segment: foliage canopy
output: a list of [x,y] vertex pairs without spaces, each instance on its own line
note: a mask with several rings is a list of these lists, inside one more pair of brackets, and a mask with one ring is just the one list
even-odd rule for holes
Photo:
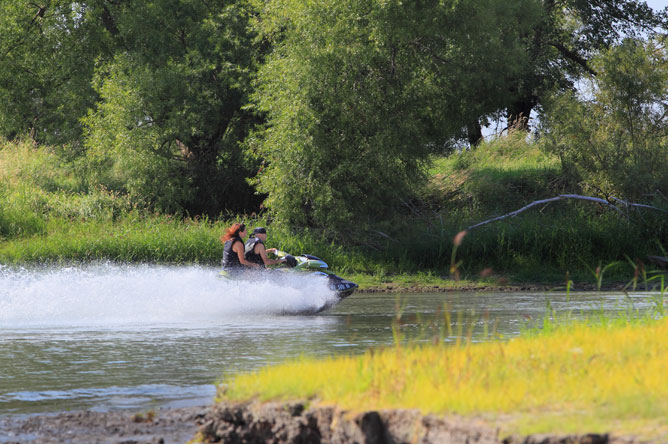
[[456,1],[424,4],[367,0],[311,1],[274,0],[266,3],[258,27],[263,37],[271,42],[274,49],[260,70],[254,100],[258,110],[267,115],[267,125],[248,143],[268,163],[259,178],[258,189],[268,194],[267,203],[280,219],[294,224],[322,226],[344,231],[348,223],[363,225],[394,213],[401,201],[410,198],[412,190],[422,183],[429,154],[440,151],[456,137],[471,118],[493,112],[505,78],[520,72],[524,53],[517,35],[528,31],[539,14],[538,5],[530,0],[516,2],[510,6],[496,0]]
[[[665,178],[654,168],[664,163],[657,131],[662,129],[659,78],[666,73],[655,53],[659,48],[631,51],[622,38],[645,38],[666,25],[666,11],[656,12],[639,0],[590,1],[580,0],[446,0],[435,2],[404,2],[397,0],[85,0],[47,0],[39,2],[0,0],[0,138],[19,139],[27,135],[34,143],[57,146],[54,151],[78,176],[76,192],[95,193],[100,189],[129,198],[130,204],[164,212],[193,215],[259,211],[262,200],[273,216],[288,223],[349,233],[351,225],[362,228],[401,216],[423,186],[432,154],[448,154],[481,137],[481,125],[504,113],[515,123],[555,92],[563,94],[545,117],[554,145],[568,167],[594,188],[631,197],[653,190],[665,191]],[[586,150],[576,135],[568,135],[567,113],[581,113],[589,134],[601,148]],[[585,102],[572,93],[575,80],[591,74],[597,93]],[[583,158],[614,149],[629,162]],[[644,104],[624,108],[622,93],[631,95]]]
[[571,177],[580,182],[585,191],[609,197],[613,196],[636,200],[648,200],[653,196],[668,196],[668,106],[668,55],[664,39],[644,42],[629,38],[619,46],[607,51],[595,60],[594,64],[599,74],[589,79],[589,89],[577,94],[571,92],[560,95],[554,101],[545,121],[548,147],[560,156],[564,167]]

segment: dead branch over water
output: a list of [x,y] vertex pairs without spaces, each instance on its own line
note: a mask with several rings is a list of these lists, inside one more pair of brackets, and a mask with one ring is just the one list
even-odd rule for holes
[[650,209],[663,212],[668,212],[660,208],[648,205],[634,203],[613,197],[608,200],[596,197],[573,194],[563,194],[554,197],[535,201],[515,211],[480,222],[466,228],[466,232],[487,224],[493,222],[516,216],[521,213],[533,207],[558,201],[571,199],[588,201],[604,205],[616,211],[621,215],[627,217],[629,208],[639,208]]

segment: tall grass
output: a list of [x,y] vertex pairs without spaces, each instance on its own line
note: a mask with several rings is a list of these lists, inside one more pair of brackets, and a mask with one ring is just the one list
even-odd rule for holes
[[164,216],[144,217],[135,217],[128,215],[112,223],[107,221],[90,221],[74,223],[63,219],[50,219],[47,225],[49,236],[38,236],[11,240],[0,244],[0,263],[25,263],[29,262],[50,263],[68,263],[80,261],[107,260],[123,262],[198,263],[209,264],[219,262],[222,255],[222,246],[218,240],[223,227],[204,221],[191,222],[174,220]]

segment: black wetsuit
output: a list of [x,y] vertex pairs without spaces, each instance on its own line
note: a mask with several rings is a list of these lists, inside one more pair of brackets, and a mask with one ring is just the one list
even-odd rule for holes
[[223,254],[222,265],[223,269],[227,271],[236,270],[240,270],[244,268],[244,265],[240,261],[237,253],[233,249],[235,242],[241,242],[243,246],[243,240],[238,236],[234,236],[229,240],[224,243],[224,250]]
[[259,265],[264,269],[265,265],[261,255],[256,253],[254,249],[257,244],[265,245],[260,239],[255,237],[250,237],[245,245],[245,259],[250,262],[255,263]]

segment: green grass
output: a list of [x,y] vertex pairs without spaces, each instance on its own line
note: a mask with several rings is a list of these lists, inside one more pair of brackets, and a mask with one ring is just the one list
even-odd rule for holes
[[217,238],[222,231],[222,225],[209,223],[208,221],[179,221],[165,216],[143,217],[135,217],[128,215],[114,222],[88,221],[74,223],[68,220],[58,219],[50,219],[46,226],[48,234],[10,240],[0,243],[0,262],[13,264],[30,262],[51,263],[64,263],[80,261],[107,260],[123,262],[196,263],[213,263],[219,261],[222,254],[222,246]]
[[[0,263],[9,264],[38,263],[66,263],[105,260],[124,262],[219,264],[222,256],[222,245],[219,240],[224,230],[233,221],[220,221],[181,219],[159,215],[147,215],[143,213],[129,213],[114,220],[76,220],[52,218],[40,223],[40,231],[31,235],[20,236],[0,242]],[[324,259],[336,273],[359,283],[362,289],[391,290],[431,290],[483,288],[523,283],[564,285],[567,268],[551,268],[513,256],[514,264],[507,265],[508,272],[501,268],[483,267],[499,257],[473,249],[486,247],[469,234],[458,251],[456,259],[463,261],[459,268],[459,280],[454,280],[450,272],[452,243],[448,236],[442,239],[444,246],[439,258],[429,257],[421,260],[435,261],[421,269],[417,264],[420,259],[407,255],[397,264],[386,252],[368,251],[358,247],[345,248],[330,242],[322,234],[304,231],[296,234],[277,226],[270,226],[268,244],[295,254],[308,253],[317,255]],[[595,284],[599,278],[593,273],[600,263],[592,260],[580,262],[575,255],[569,277],[579,283]],[[626,280],[633,272],[633,265],[623,258],[603,275],[603,285]],[[497,246],[497,253],[502,257],[513,248],[510,242],[503,251]],[[250,226],[267,225],[265,220],[246,220]],[[554,248],[559,253],[563,247],[556,238]],[[600,262],[604,268],[610,262]]]
[[562,190],[564,185],[559,180],[561,170],[560,163],[557,157],[545,153],[539,144],[527,139],[525,133],[518,132],[483,143],[473,150],[434,159],[430,174],[431,180],[425,192],[424,198],[430,202],[449,211],[465,209],[468,214],[475,217],[483,217],[495,211],[510,211],[518,208],[531,201],[551,196]]

